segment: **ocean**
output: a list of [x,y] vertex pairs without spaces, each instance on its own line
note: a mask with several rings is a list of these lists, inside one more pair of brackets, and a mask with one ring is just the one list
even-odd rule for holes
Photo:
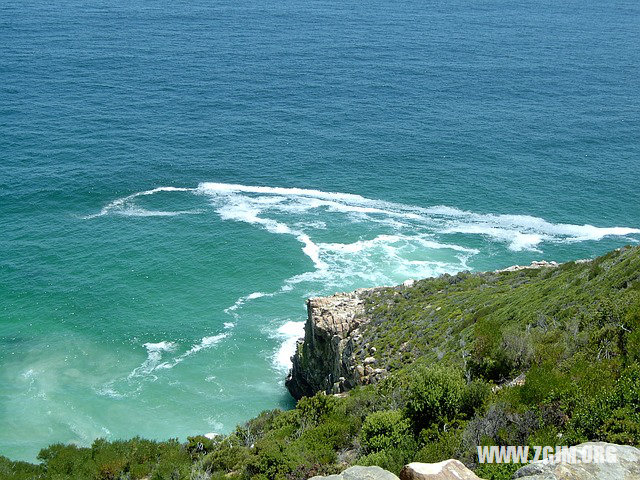
[[490,270],[540,259],[562,261],[592,257],[640,239],[640,3],[632,0],[505,1],[432,1],[224,0],[158,1],[0,0],[0,455],[34,461],[39,450],[54,441],[88,445],[96,438],[119,439],[137,435],[158,439],[227,431],[263,410],[294,405],[283,384],[296,338],[302,335],[307,297],[467,270]]

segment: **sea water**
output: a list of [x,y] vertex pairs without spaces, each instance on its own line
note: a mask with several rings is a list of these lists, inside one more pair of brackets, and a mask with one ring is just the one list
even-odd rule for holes
[[640,5],[637,1],[422,1],[389,2],[228,0],[171,2],[165,0],[24,2],[0,0],[0,455],[33,461],[40,448],[57,441],[89,445],[97,437],[112,439],[140,436],[159,439],[230,430],[263,410],[293,406],[283,384],[297,336],[302,336],[307,297],[467,270],[489,270],[541,259],[560,261],[592,257],[640,240]]

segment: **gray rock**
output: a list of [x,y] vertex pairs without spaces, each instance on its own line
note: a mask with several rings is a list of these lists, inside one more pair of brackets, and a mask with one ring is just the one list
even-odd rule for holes
[[[616,461],[612,462],[571,463],[561,462],[561,458],[555,457],[553,462],[545,463],[541,460],[525,466],[516,471],[512,478],[526,480],[640,480],[640,450],[634,447],[623,445],[619,445],[602,442],[587,442],[571,448],[576,448],[576,457],[578,461],[582,460],[584,453],[597,447],[601,451],[608,447],[615,457]],[[612,460],[604,456],[600,460]]]
[[480,480],[473,471],[469,470],[462,462],[454,459],[450,459],[437,463],[420,463],[416,462],[405,465],[400,474],[400,480]]
[[544,261],[532,261],[530,265],[526,266],[517,265],[513,265],[509,267],[495,271],[496,273],[505,272],[509,272],[518,271],[526,269],[554,268],[558,267],[560,265],[554,261],[549,262],[542,260]]
[[365,466],[354,466],[345,470],[340,474],[336,475],[322,476],[316,476],[311,478],[310,480],[399,480],[397,476],[379,467],[375,466],[363,467]]
[[[285,384],[292,396],[297,399],[306,396],[311,396],[319,392],[331,393],[335,391],[335,384],[339,382],[339,390],[346,391],[368,381],[362,370],[354,368],[359,362],[357,356],[362,338],[358,328],[371,320],[364,313],[365,298],[380,289],[372,289],[360,289],[350,293],[342,293],[327,297],[312,298],[307,301],[308,318],[306,323],[304,340],[299,340],[292,361],[292,367]],[[364,351],[369,352],[370,346],[366,345]]]

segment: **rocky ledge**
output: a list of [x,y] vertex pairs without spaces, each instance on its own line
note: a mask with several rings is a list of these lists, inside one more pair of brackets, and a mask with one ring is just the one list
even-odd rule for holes
[[312,298],[307,301],[308,318],[305,327],[305,338],[298,340],[296,351],[292,359],[292,368],[285,383],[292,396],[297,399],[322,391],[335,394],[344,392],[356,386],[376,382],[386,374],[386,370],[376,368],[375,349],[364,343],[358,328],[369,321],[366,317],[364,305],[367,297],[378,289],[360,289],[353,292],[336,294],[328,297]]
[[[359,289],[353,292],[341,293],[326,297],[311,298],[307,302],[308,317],[305,326],[305,336],[297,342],[295,354],[292,358],[292,368],[287,377],[285,384],[292,396],[297,399],[324,391],[328,394],[340,394],[358,385],[364,385],[380,381],[388,372],[377,363],[375,347],[369,345],[359,329],[370,321],[364,309],[366,298],[385,287]],[[538,261],[526,266],[515,265],[495,272],[504,272],[528,269],[555,268],[560,264],[554,262]],[[415,280],[408,280],[394,288],[400,291],[414,286]]]

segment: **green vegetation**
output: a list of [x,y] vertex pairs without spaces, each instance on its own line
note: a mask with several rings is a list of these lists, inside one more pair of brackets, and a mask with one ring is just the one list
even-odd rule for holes
[[[265,412],[229,434],[212,440],[194,436],[184,445],[176,441],[156,442],[139,439],[109,442],[99,439],[89,448],[55,445],[41,451],[38,466],[0,458],[0,478],[33,479],[204,479],[208,478],[305,479],[313,475],[335,473],[353,464],[378,465],[397,473],[408,461],[434,462],[454,457],[477,469],[482,478],[505,479],[513,475],[514,465],[475,465],[476,445],[537,445],[574,444],[592,439],[640,446],[640,248],[624,248],[587,263],[568,263],[556,268],[480,274],[465,273],[417,282],[413,288],[398,287],[381,290],[367,300],[367,315],[371,318],[362,335],[376,350],[376,362],[390,372],[382,382],[352,390],[348,395],[330,396],[321,394],[300,400],[294,410]],[[526,383],[511,385],[507,382],[526,372]]]

